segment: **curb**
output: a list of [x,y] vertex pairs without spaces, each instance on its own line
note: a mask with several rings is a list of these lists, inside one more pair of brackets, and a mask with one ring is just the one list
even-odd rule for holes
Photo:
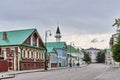
[[31,73],[38,72],[45,72],[55,70],[65,69],[68,68],[68,69],[71,68],[81,68],[86,66],[84,65],[85,66],[72,67],[62,67],[58,68],[60,67],[56,68],[52,68],[47,70],[40,69],[42,70],[37,70],[33,71],[35,70],[31,71],[33,70],[29,71],[31,70],[24,72],[20,71],[22,72],[15,72],[17,73],[12,72],[14,73],[10,73],[3,75],[1,75],[0,80],[4,79],[15,78],[16,75],[19,74]]
[[8,74],[8,75],[4,77],[4,76],[3,74],[1,78],[0,79],[0,80],[5,79],[13,78],[17,75],[14,74],[10,75],[12,74]]

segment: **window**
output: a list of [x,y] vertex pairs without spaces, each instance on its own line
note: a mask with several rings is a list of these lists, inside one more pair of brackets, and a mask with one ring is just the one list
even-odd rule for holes
[[10,54],[10,48],[6,48],[6,53],[9,54]]
[[43,59],[43,53],[41,53],[41,59]]
[[36,53],[36,58],[39,58],[38,53]]
[[33,36],[33,46],[37,46],[37,35],[35,33]]
[[39,59],[41,59],[41,54],[39,52]]
[[23,49],[23,56],[25,59],[25,51]]
[[14,54],[14,50],[11,50],[11,54]]
[[6,51],[2,50],[1,54],[2,58],[4,56],[4,52]]
[[30,54],[28,50],[28,58],[30,58]]
[[15,47],[15,51],[17,54],[18,50],[18,47]]
[[31,58],[33,58],[33,52],[31,52]]

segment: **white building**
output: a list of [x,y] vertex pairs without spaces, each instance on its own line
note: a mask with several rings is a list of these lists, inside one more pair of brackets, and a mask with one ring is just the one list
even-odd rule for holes
[[86,52],[88,52],[91,58],[91,62],[93,63],[97,62],[96,59],[96,55],[97,57],[98,52],[100,52],[100,49],[92,48],[88,48],[90,49],[86,49]]
[[80,49],[76,49],[76,48],[70,45],[68,45],[67,48],[68,60],[68,64],[72,63],[70,64],[73,66],[74,66],[79,63],[80,65],[82,62],[82,57],[83,57],[81,52]]

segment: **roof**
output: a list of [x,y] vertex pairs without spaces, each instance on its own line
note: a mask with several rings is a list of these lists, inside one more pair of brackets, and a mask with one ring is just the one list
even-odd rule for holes
[[[23,43],[32,33],[36,31],[36,29],[26,29],[22,30],[17,30],[9,31],[0,32],[0,46],[14,45],[19,45],[23,44]],[[4,32],[7,34],[7,39],[5,40],[2,39],[3,35]]]
[[[66,44],[65,42],[48,42],[44,44],[48,47],[55,48],[64,48]],[[67,47],[67,46],[66,45],[66,47]]]
[[52,52],[53,48],[54,47],[47,47],[47,51],[48,53]]
[[79,53],[79,50],[70,45],[67,45],[67,49],[68,47],[67,52],[70,53],[70,52],[73,53]]
[[60,30],[58,25],[57,29],[56,34],[60,34]]

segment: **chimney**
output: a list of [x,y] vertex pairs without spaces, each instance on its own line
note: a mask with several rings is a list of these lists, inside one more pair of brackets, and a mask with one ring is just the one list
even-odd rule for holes
[[7,38],[7,33],[5,32],[3,32],[3,40],[6,40]]

